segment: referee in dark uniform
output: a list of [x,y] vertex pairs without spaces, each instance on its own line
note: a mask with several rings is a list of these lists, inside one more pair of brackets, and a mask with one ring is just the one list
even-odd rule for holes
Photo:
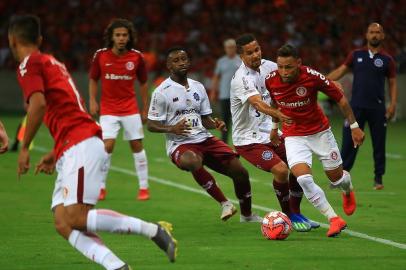
[[[353,148],[351,136],[351,129],[359,126],[363,130],[367,121],[373,145],[374,171],[374,189],[379,190],[384,188],[382,178],[385,172],[385,164],[386,160],[385,153],[386,131],[387,123],[395,114],[398,93],[396,79],[395,63],[392,57],[382,49],[382,43],[385,36],[383,28],[379,23],[371,23],[368,27],[366,34],[367,46],[363,48],[352,51],[347,57],[344,63],[339,67],[330,73],[327,77],[332,80],[338,80],[351,70],[354,76],[352,90],[351,105],[355,115],[357,122],[351,125],[346,122],[344,123],[342,148],[343,168],[348,171],[353,167],[358,148]],[[390,102],[388,108],[385,108],[385,83],[388,77]]]

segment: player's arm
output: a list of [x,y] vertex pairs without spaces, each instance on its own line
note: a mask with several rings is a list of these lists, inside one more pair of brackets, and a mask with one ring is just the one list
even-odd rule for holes
[[[281,142],[278,132],[279,126],[279,122],[280,122],[278,118],[272,118],[272,124],[270,136],[271,143],[276,146],[280,146],[279,145]],[[276,110],[278,110],[278,108],[275,102],[274,101],[271,105],[272,108]]]
[[46,101],[43,92],[34,92],[29,98],[29,103],[27,111],[27,118],[26,129],[24,137],[19,155],[18,162],[18,174],[24,174],[28,171],[29,167],[29,146],[42,123],[46,110]]
[[386,116],[387,120],[388,120],[392,119],[396,111],[396,107],[398,95],[398,91],[396,77],[391,77],[393,78],[389,78],[388,82],[389,86],[389,90],[390,104],[387,109],[386,112]]
[[293,120],[289,117],[285,115],[278,110],[272,107],[263,101],[260,95],[253,95],[248,98],[248,101],[257,111],[273,117],[278,119],[282,122],[286,122],[287,124],[291,124]]
[[97,100],[98,87],[98,83],[96,79],[90,78],[89,81],[89,105],[90,113],[93,117],[97,117],[99,110],[99,106]]
[[219,84],[220,76],[218,74],[214,74],[212,78],[212,87],[210,92],[210,96],[209,97],[211,102],[213,102],[217,101],[219,92]]
[[173,125],[166,125],[161,122],[162,121],[157,121],[149,119],[147,121],[147,128],[150,132],[163,133],[171,133],[171,134],[187,136],[189,134],[192,129],[191,127],[185,118],[181,119],[177,124]]
[[8,143],[9,141],[7,133],[5,128],[1,121],[0,122],[0,154],[7,152],[8,148]]
[[209,115],[202,115],[201,117],[202,121],[202,125],[207,129],[216,129],[220,131],[227,131],[226,125],[224,121],[217,119],[219,118],[214,118],[214,119]]
[[142,111],[141,116],[143,124],[145,124],[147,120],[148,114],[148,83],[146,82],[140,84],[140,92],[142,104]]
[[347,120],[350,124],[351,132],[354,145],[354,149],[358,146],[362,145],[364,138],[364,132],[360,129],[352,110],[346,97],[343,95],[339,102],[337,103],[342,113]]
[[344,64],[343,64],[336,69],[331,72],[327,75],[327,78],[331,80],[336,81],[342,78],[349,70],[348,66]]

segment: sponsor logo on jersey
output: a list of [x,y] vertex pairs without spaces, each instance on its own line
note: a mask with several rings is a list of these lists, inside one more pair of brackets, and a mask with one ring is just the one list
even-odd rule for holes
[[108,73],[106,73],[105,78],[105,79],[110,80],[132,80],[133,78],[132,76],[124,75],[119,75]]
[[306,98],[308,99],[300,101],[292,102],[276,101],[277,104],[282,107],[293,108],[302,107],[307,105],[310,104],[310,98]]
[[374,60],[374,65],[377,67],[382,67],[383,66],[383,62],[382,59],[378,58]]
[[196,101],[199,101],[200,99],[200,95],[199,97],[198,93],[194,92],[196,93],[193,93],[193,96]]
[[262,155],[262,159],[265,160],[270,160],[273,158],[273,154],[272,151],[266,150],[264,151],[263,151]]
[[133,62],[129,61],[130,62],[127,62],[125,66],[126,66],[126,69],[130,71],[133,70],[135,66]]
[[335,151],[333,151],[330,155],[332,160],[337,160],[338,158],[338,153]]
[[301,86],[296,89],[296,94],[299,96],[305,96],[307,93],[307,89],[305,87]]
[[178,99],[180,98],[176,97],[171,100],[174,102],[176,102],[180,100]]
[[307,73],[312,74],[310,75],[314,75],[318,77],[325,82],[326,85],[330,85],[329,81],[326,78],[326,77],[317,71],[310,68],[307,68]]
[[193,108],[189,109],[178,110],[175,112],[175,116],[189,114],[200,114],[200,111],[196,109]]

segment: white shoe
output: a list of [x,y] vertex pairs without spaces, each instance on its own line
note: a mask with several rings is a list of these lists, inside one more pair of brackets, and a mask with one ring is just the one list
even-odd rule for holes
[[234,215],[237,211],[237,210],[234,205],[229,201],[225,201],[227,202],[222,203],[221,208],[222,206],[221,220],[225,221],[227,220]]
[[262,217],[254,213],[253,212],[250,216],[246,216],[240,215],[240,221],[241,223],[248,222],[255,222],[262,223],[263,219]]

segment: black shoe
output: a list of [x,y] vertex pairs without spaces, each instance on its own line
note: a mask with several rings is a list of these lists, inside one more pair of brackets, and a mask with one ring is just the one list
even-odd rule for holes
[[127,264],[125,264],[125,265],[121,267],[116,269],[117,270],[132,270],[132,268]]
[[174,262],[176,258],[177,254],[177,240],[173,238],[171,234],[172,228],[172,224],[171,224],[167,222],[161,221],[157,223],[158,227],[157,235],[152,238],[152,239],[166,254],[171,262]]

